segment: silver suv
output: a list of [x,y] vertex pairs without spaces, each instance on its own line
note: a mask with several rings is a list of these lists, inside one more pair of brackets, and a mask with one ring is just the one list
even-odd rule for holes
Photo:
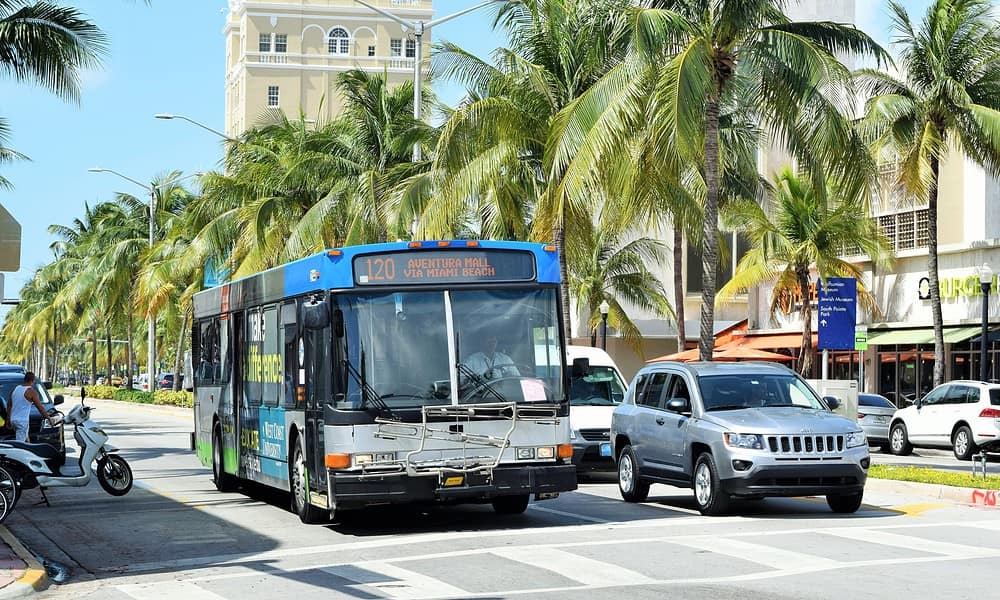
[[779,496],[825,495],[830,508],[837,513],[853,513],[860,507],[870,460],[866,437],[859,425],[832,412],[839,404],[832,396],[821,399],[803,379],[787,368],[771,363],[687,363],[659,362],[645,366],[633,380],[622,403],[613,414],[611,435],[622,497],[626,502],[644,502],[653,482],[692,488],[701,513],[711,515],[726,513],[731,497],[756,498]]

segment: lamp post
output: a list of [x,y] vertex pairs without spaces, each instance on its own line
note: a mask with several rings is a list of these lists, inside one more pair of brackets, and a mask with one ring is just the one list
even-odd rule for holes
[[178,119],[186,121],[208,131],[212,132],[218,136],[223,138],[229,142],[235,143],[239,143],[239,140],[204,124],[198,121],[182,115],[176,115],[168,113],[159,113],[154,115],[154,118],[166,120],[171,120]]
[[602,317],[602,335],[601,348],[606,351],[607,329],[607,322],[610,306],[607,300],[603,300],[599,307]]
[[[100,173],[110,173],[139,186],[149,192],[149,213],[148,244],[150,249],[154,247],[155,225],[156,191],[166,185],[204,175],[201,171],[191,175],[167,181],[154,186],[148,185],[114,170],[96,167],[88,169],[89,172]],[[155,317],[151,312],[148,316],[148,334],[147,372],[149,391],[153,391],[154,387],[155,351]]]
[[989,294],[992,283],[993,274],[989,264],[985,263],[978,269],[982,295],[982,324],[980,358],[980,380],[986,383],[988,374],[987,363],[988,331],[989,299]]

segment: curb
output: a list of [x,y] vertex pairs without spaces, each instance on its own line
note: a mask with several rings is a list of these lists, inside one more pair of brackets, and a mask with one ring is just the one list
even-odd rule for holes
[[868,478],[866,482],[866,489],[889,492],[907,492],[925,497],[929,499],[963,505],[971,505],[989,508],[997,508],[1000,497],[1000,491],[942,485],[895,480],[872,478]]
[[46,570],[38,560],[5,525],[0,525],[0,537],[27,566],[23,575],[16,581],[0,589],[0,599],[24,597],[46,589],[50,583]]

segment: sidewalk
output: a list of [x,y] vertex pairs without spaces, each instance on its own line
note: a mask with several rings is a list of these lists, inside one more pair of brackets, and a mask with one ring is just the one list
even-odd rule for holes
[[17,598],[27,596],[48,587],[49,581],[45,569],[37,560],[4,525],[0,525],[0,599]]

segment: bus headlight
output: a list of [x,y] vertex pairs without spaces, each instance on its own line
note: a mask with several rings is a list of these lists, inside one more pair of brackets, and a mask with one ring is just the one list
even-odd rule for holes
[[530,447],[525,448],[516,448],[516,460],[530,460],[534,459],[535,455],[535,449]]
[[551,459],[555,457],[555,452],[553,447],[540,447],[537,451],[537,455],[539,459]]

